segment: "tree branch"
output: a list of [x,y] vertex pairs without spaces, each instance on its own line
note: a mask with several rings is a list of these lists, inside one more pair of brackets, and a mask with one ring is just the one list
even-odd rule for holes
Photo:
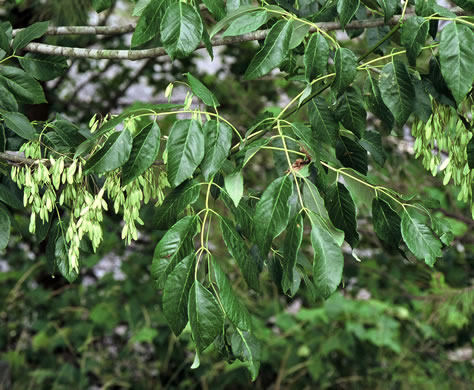
[[[114,50],[88,49],[56,46],[39,43],[30,43],[23,49],[32,52],[76,58],[108,59],[131,60],[135,60],[151,58],[167,55],[166,51],[162,47],[142,50]],[[47,34],[52,35],[93,34],[111,35],[116,34],[120,34],[134,31],[134,24],[117,27],[87,26],[53,27],[49,28]],[[375,27],[396,25],[402,17],[399,15],[386,22],[383,18],[371,19],[351,22],[343,28],[339,22],[328,22],[316,23],[317,27],[311,27],[309,32],[315,32],[319,29],[326,31],[373,28]],[[218,37],[211,40],[212,46],[219,46],[265,39],[270,30],[259,30],[254,32],[232,37]],[[457,15],[464,15],[465,11],[458,7],[449,10]],[[415,13],[406,13],[404,19],[411,17]],[[204,48],[205,44],[201,42],[198,48]]]

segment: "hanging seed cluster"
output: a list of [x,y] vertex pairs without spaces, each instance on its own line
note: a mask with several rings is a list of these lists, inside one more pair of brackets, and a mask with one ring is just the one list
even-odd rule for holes
[[72,161],[64,156],[57,158],[42,158],[40,142],[28,142],[21,146],[20,151],[24,153],[25,157],[35,159],[34,163],[30,165],[26,164],[12,167],[11,174],[12,179],[24,193],[23,203],[25,207],[31,206],[31,213],[29,231],[34,234],[36,230],[37,218],[44,223],[48,223],[52,217],[50,213],[56,212],[60,222],[62,217],[57,206],[65,206],[69,210],[68,223],[64,238],[68,245],[69,268],[78,272],[81,239],[87,236],[90,240],[94,251],[98,248],[103,238],[101,223],[103,219],[103,210],[108,211],[108,205],[104,197],[105,193],[112,200],[115,213],[122,211],[125,224],[122,231],[122,237],[128,244],[139,237],[136,224],[144,225],[139,215],[142,203],[149,203],[151,199],[156,199],[156,205],[161,204],[164,198],[163,189],[169,186],[165,171],[155,172],[156,167],[151,167],[144,173],[125,186],[121,185],[120,170],[106,172],[104,185],[97,192],[90,188],[88,177],[82,174],[83,161],[76,159]]
[[414,149],[416,158],[422,157],[423,166],[435,176],[440,171],[444,173],[443,185],[447,185],[452,178],[454,184],[461,187],[457,198],[465,202],[470,202],[471,210],[474,219],[473,187],[474,179],[474,170],[469,168],[467,156],[467,146],[473,135],[466,127],[456,114],[455,110],[447,106],[435,105],[433,112],[426,124],[419,120],[415,122],[412,127],[412,134],[415,138]]

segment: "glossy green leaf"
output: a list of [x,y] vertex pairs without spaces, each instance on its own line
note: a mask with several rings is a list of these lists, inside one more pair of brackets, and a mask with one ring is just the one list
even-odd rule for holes
[[4,22],[0,27],[0,49],[2,49],[5,53],[9,53],[10,51],[10,38],[11,37],[7,36],[6,30],[8,25],[8,28],[11,32],[11,24],[8,22]]
[[426,123],[429,119],[432,113],[431,98],[426,90],[423,82],[415,77],[412,77],[412,82],[414,89],[416,97],[414,103],[414,112],[417,117]]
[[257,339],[249,332],[243,331],[236,329],[236,332],[232,333],[231,342],[232,351],[235,357],[244,362],[245,362],[250,373],[252,381],[255,381],[258,375],[260,365],[261,353],[261,346]]
[[375,196],[375,190],[366,184],[371,184],[366,176],[365,176],[351,168],[341,168],[341,174],[343,174],[344,180],[344,184],[349,191],[356,205],[363,205],[370,209],[371,204]]
[[325,99],[321,97],[317,97],[308,102],[308,111],[309,119],[314,136],[316,140],[335,146],[339,138],[339,125],[333,113],[330,109]]
[[143,128],[133,139],[133,143],[129,158],[125,165],[122,167],[122,185],[124,186],[146,171],[155,161],[158,155],[160,146],[160,138],[161,134],[159,126],[156,122],[152,122],[152,123]]
[[243,195],[243,175],[241,170],[232,173],[224,177],[225,188],[228,194],[234,203],[235,207],[238,207],[240,201]]
[[289,45],[289,49],[291,50],[299,46],[303,41],[309,31],[311,27],[306,21],[298,20],[294,20],[293,23],[293,30]]
[[28,53],[23,57],[19,58],[19,62],[23,69],[36,79],[43,81],[51,80],[64,74],[68,67],[67,61],[65,57],[57,56],[52,56],[36,53]]
[[337,144],[336,149],[336,156],[341,163],[346,167],[352,168],[366,176],[368,169],[368,158],[366,150],[356,142],[345,136],[341,136],[340,140]]
[[137,0],[134,7],[132,14],[132,16],[140,16],[142,15],[144,10],[146,7],[151,1],[152,0]]
[[194,251],[193,237],[197,234],[197,217],[193,216],[186,216],[174,224],[165,234],[161,239],[155,248],[151,270],[152,277],[156,282],[157,289],[163,289],[168,276],[180,261]]
[[357,59],[353,51],[349,49],[343,48],[337,48],[334,59],[335,72],[336,74],[333,81],[333,87],[340,93],[353,82],[357,72]]
[[401,220],[399,216],[391,207],[387,202],[379,198],[374,198],[372,204],[372,214],[374,230],[379,239],[391,246],[396,248],[400,244],[401,238],[401,233],[400,226]]
[[377,0],[377,2],[380,6],[384,12],[384,17],[385,21],[387,21],[392,18],[396,11],[400,3],[400,0]]
[[111,134],[100,150],[99,150],[91,157],[87,161],[84,167],[84,174],[92,173],[101,174],[113,170],[120,167],[126,163],[129,158],[132,147],[132,136],[128,130],[125,130]]
[[4,86],[7,89],[15,96],[19,103],[32,104],[37,104],[46,102],[46,100],[41,86],[36,80],[21,69],[14,67],[1,65],[0,68],[0,84]]
[[359,138],[361,138],[366,128],[366,111],[363,105],[363,99],[359,87],[350,87],[345,90],[343,94],[338,98],[335,111],[336,117],[346,129],[350,130]]
[[282,260],[282,265],[283,273],[281,282],[283,291],[285,293],[290,289],[293,283],[293,272],[296,264],[298,252],[301,245],[303,234],[303,219],[301,214],[297,214],[290,222],[286,230],[286,234],[283,249],[284,256]]
[[289,49],[289,45],[293,30],[293,25],[290,19],[289,21],[280,20],[271,28],[260,51],[253,57],[244,75],[244,80],[251,80],[262,76],[268,73],[273,69],[279,66],[285,58]]
[[135,47],[147,42],[152,39],[160,33],[160,26],[162,19],[162,17],[168,4],[168,0],[151,0],[146,6],[141,13],[140,19],[139,19],[131,40],[131,47]]
[[163,305],[163,313],[171,328],[175,335],[179,336],[186,325],[188,321],[188,304],[189,292],[194,281],[195,261],[196,258],[194,254],[190,254],[180,261],[168,276],[164,286],[162,303]]
[[315,78],[320,75],[324,74],[326,70],[329,57],[329,46],[324,36],[320,33],[316,33],[311,36],[305,49],[304,58],[305,73],[305,77],[306,81],[311,82]]
[[225,204],[229,209],[234,217],[240,231],[248,238],[253,241],[253,232],[254,228],[253,223],[253,213],[254,211],[248,204],[245,200],[241,199],[241,200],[236,208],[234,203],[226,191],[222,191],[222,198]]
[[327,211],[325,207],[324,201],[319,192],[318,188],[310,181],[306,180],[304,184],[303,191],[303,201],[306,208],[325,219],[329,219]]
[[243,14],[234,19],[231,23],[227,29],[222,35],[223,37],[228,36],[236,36],[252,32],[258,30],[261,26],[267,22],[268,18],[268,14],[266,10],[256,10],[258,11]]
[[365,103],[368,109],[380,119],[385,127],[390,130],[392,129],[394,121],[394,117],[388,108],[385,104],[382,98],[378,84],[378,81],[369,75],[366,80],[364,87],[364,95]]
[[214,25],[209,35],[211,39],[229,23],[245,14],[259,10],[255,5],[247,5],[237,6],[229,10],[229,1],[227,1],[228,14]]
[[220,221],[220,225],[224,242],[229,251],[230,255],[235,259],[249,287],[257,291],[259,290],[258,268],[256,262],[251,257],[248,249],[242,238],[236,230],[231,221],[224,217],[222,217]]
[[199,197],[200,189],[200,184],[192,180],[189,180],[174,188],[165,198],[162,204],[155,210],[154,225],[155,228],[161,230],[166,230],[177,221],[179,214],[185,210],[189,206],[195,203]]
[[301,123],[295,122],[291,124],[291,128],[295,134],[300,140],[300,146],[304,148],[310,155],[313,160],[319,160],[319,151],[320,147],[317,142],[314,138],[311,129]]
[[433,234],[429,227],[423,222],[423,218],[413,207],[406,207],[402,216],[401,227],[401,231],[403,239],[412,253],[420,260],[424,260],[429,266],[433,266],[437,258],[442,256],[441,243]]
[[463,101],[469,91],[472,87],[474,76],[474,33],[468,26],[458,23],[453,22],[444,27],[441,33],[439,49],[440,55],[441,72],[446,83],[453,95],[458,105]]
[[195,280],[189,294],[188,313],[192,336],[197,348],[199,354],[203,352],[214,340],[223,328],[224,322],[224,315],[214,295],[197,280]]
[[224,0],[203,0],[204,5],[205,4],[207,8],[217,21],[218,21],[225,17],[226,14],[225,9],[225,4]]
[[232,287],[231,283],[222,269],[214,258],[212,258],[212,268],[214,273],[214,277],[219,291],[219,297],[226,315],[233,324],[236,327],[240,329],[250,331],[252,327],[250,315],[244,304],[239,300]]
[[31,25],[26,28],[19,31],[14,38],[12,44],[13,51],[15,52],[24,47],[33,40],[42,36],[45,34],[48,28],[49,22],[47,21],[45,22],[38,22]]
[[160,29],[162,42],[165,49],[172,59],[186,57],[194,51],[200,43],[203,29],[201,18],[195,9],[191,6],[182,2],[179,2],[169,5],[163,17]]
[[0,250],[2,250],[6,248],[8,244],[10,237],[11,224],[9,215],[8,214],[1,206],[0,208]]
[[330,232],[316,224],[312,224],[311,235],[311,241],[314,252],[313,269],[314,284],[317,292],[322,298],[326,299],[330,297],[332,293],[336,290],[341,281],[344,262],[343,254],[340,246]]
[[113,0],[91,0],[93,8],[94,8],[97,13],[99,13],[111,7],[113,3]]
[[24,208],[23,203],[12,191],[12,190],[3,184],[0,183],[0,200],[10,207],[16,209],[22,209]]
[[0,116],[2,116],[4,120],[7,127],[21,137],[28,140],[34,140],[36,137],[36,133],[34,128],[29,121],[27,117],[22,114],[18,112],[14,112],[0,111]]
[[354,16],[358,9],[360,4],[360,0],[338,0],[337,3],[337,10],[341,24],[342,27],[345,27],[346,24],[350,22],[353,16]]
[[167,143],[168,159],[168,180],[174,188],[191,177],[196,169],[204,158],[204,136],[200,125],[198,121],[190,119],[186,119],[176,121],[171,129]]
[[51,127],[54,129],[54,133],[62,140],[64,144],[70,147],[76,147],[85,141],[85,137],[80,133],[80,129],[74,124],[58,114],[55,121],[51,123]]
[[403,126],[412,112],[414,107],[415,91],[409,74],[405,64],[399,61],[394,61],[385,65],[382,71],[380,83],[380,87],[382,99],[385,104],[390,110],[395,118],[399,126]]
[[406,48],[406,52],[410,65],[416,65],[416,59],[425,43],[428,34],[429,22],[422,17],[418,16],[413,16],[404,21],[401,30],[401,41],[402,45]]
[[18,111],[18,105],[16,100],[12,93],[4,87],[4,86],[0,84],[0,109],[8,111]]
[[256,206],[254,218],[254,225],[256,242],[260,249],[260,253],[262,257],[266,258],[274,238],[281,234],[288,224],[290,208],[288,202],[293,190],[293,184],[290,176],[288,175],[274,180],[263,193]]
[[204,158],[201,164],[201,170],[205,179],[207,181],[219,171],[227,158],[231,146],[232,136],[232,130],[229,125],[223,122],[219,122],[215,120],[211,120],[206,122],[203,128],[205,139],[205,153]]
[[185,74],[191,87],[192,91],[205,105],[213,107],[219,107],[220,104],[214,94],[200,81],[196,78],[189,72]]
[[373,131],[366,131],[363,135],[362,139],[359,140],[359,144],[366,150],[370,153],[373,159],[376,163],[382,167],[385,163],[386,159],[386,154],[382,144],[382,141],[380,133]]
[[354,203],[348,190],[343,184],[338,182],[331,186],[328,190],[325,196],[325,203],[329,216],[335,227],[344,231],[345,235],[345,240],[350,244],[352,248],[356,247],[359,241],[359,235],[357,231],[356,211]]

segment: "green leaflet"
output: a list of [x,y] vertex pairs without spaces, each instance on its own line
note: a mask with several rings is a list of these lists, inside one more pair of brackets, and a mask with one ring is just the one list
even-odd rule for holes
[[225,17],[226,14],[225,9],[225,2],[222,0],[203,0],[203,2],[206,6],[207,8],[217,21],[218,21]]
[[202,100],[205,105],[215,107],[219,107],[220,104],[214,94],[200,81],[196,78],[189,72],[185,74],[191,87],[192,91],[198,98]]
[[288,202],[293,190],[293,184],[290,176],[288,175],[279,178],[272,182],[263,193],[256,206],[254,217],[254,225],[256,242],[260,249],[260,253],[262,257],[266,258],[270,249],[273,239],[280,235],[286,227],[288,223],[290,209]]
[[131,43],[131,47],[135,47],[147,42],[159,34],[160,30],[160,26],[165,9],[168,4],[168,0],[151,0],[143,10],[132,37]]
[[363,183],[367,183],[371,184],[367,178],[358,172],[350,168],[342,168],[340,173],[343,173],[344,183],[356,205],[363,205],[370,208],[372,202],[375,195],[375,190]]
[[413,110],[415,95],[414,88],[409,74],[405,64],[399,61],[393,61],[385,65],[382,71],[380,83],[382,100],[392,113],[399,126],[402,126],[407,120]]
[[132,136],[128,130],[124,130],[119,132],[115,132],[111,134],[101,149],[96,152],[93,156],[88,159],[84,167],[84,174],[93,173],[98,174],[110,171],[120,167],[126,163],[129,158],[132,147]]
[[309,31],[311,26],[304,22],[300,20],[296,20],[294,21],[293,22],[293,30],[289,45],[290,50],[295,48],[299,46],[303,41],[305,37]]
[[167,143],[168,159],[168,178],[171,185],[175,187],[191,177],[196,169],[204,158],[204,136],[200,124],[196,120],[188,119],[176,121],[171,129]]
[[160,145],[160,138],[161,134],[159,126],[156,122],[153,122],[144,128],[134,137],[129,159],[122,169],[122,185],[124,186],[143,173],[152,165],[158,156]]
[[329,216],[335,227],[344,231],[345,235],[345,240],[350,244],[352,248],[356,247],[359,241],[359,236],[357,230],[356,212],[354,203],[349,192],[343,184],[338,182],[331,186],[328,190],[325,196],[325,203]]
[[466,147],[467,159],[468,165],[470,169],[474,169],[474,136],[469,142]]
[[357,11],[359,7],[360,3],[360,0],[338,0],[337,3],[337,10],[341,24],[342,27],[345,27],[346,24],[350,22],[350,21]]
[[2,85],[15,96],[19,103],[32,104],[37,104],[46,102],[46,100],[41,86],[36,80],[21,69],[14,67],[1,65],[0,68],[0,85]]
[[334,59],[335,72],[336,74],[333,81],[333,87],[340,93],[353,82],[357,72],[357,59],[353,51],[345,48],[337,48]]
[[305,74],[305,78],[307,82],[311,82],[315,78],[320,75],[324,74],[326,70],[329,57],[329,46],[326,40],[321,33],[316,33],[311,36],[305,49],[304,58]]
[[312,159],[316,161],[319,160],[319,151],[320,147],[317,143],[315,139],[313,138],[311,129],[307,127],[301,123],[296,122],[291,124],[291,128],[295,134],[301,141],[299,142],[304,149],[309,153]]
[[339,141],[336,146],[336,156],[341,163],[346,167],[352,168],[361,173],[365,176],[368,171],[368,160],[367,153],[364,148],[354,141],[347,137],[341,136]]
[[13,40],[12,45],[13,51],[15,52],[24,47],[33,40],[40,37],[45,34],[48,28],[49,22],[47,21],[45,22],[37,22],[18,32]]
[[392,129],[394,121],[394,117],[388,108],[383,101],[378,84],[378,81],[369,74],[365,82],[364,89],[364,95],[365,103],[368,109],[380,119],[385,127],[390,130]]
[[387,21],[392,18],[396,11],[400,3],[400,0],[377,0],[377,2],[380,6],[384,12],[384,17],[385,21]]
[[241,170],[238,170],[224,177],[225,188],[229,196],[232,200],[235,206],[238,207],[240,201],[243,195],[243,175]]
[[[214,25],[209,35],[211,39],[220,31],[227,25],[234,20],[238,18],[247,13],[255,11],[259,9],[253,5],[243,5],[241,6],[237,5],[236,7],[228,10],[228,14]],[[229,6],[229,2],[227,2],[227,9]]]
[[0,200],[10,207],[16,209],[23,209],[24,207],[22,202],[8,187],[3,184],[0,184]]
[[165,283],[163,293],[163,313],[175,335],[179,336],[186,325],[188,321],[188,302],[189,292],[194,281],[195,261],[196,259],[195,254],[190,254],[180,261],[168,276]]
[[425,20],[425,18],[417,16],[414,16],[407,19],[403,24],[401,31],[401,41],[402,45],[406,48],[406,52],[410,65],[416,65],[416,59],[419,54],[420,53],[425,42],[428,34],[429,22]]
[[18,105],[16,100],[14,96],[1,84],[0,85],[0,109],[3,109],[9,111],[14,111],[14,112],[18,111]]
[[333,113],[330,109],[325,99],[319,96],[311,100],[308,105],[308,111],[309,119],[314,136],[316,140],[335,146],[339,138],[339,125]]
[[417,117],[426,123],[429,119],[432,113],[432,109],[430,96],[425,89],[424,83],[420,80],[415,77],[412,77],[412,82],[414,89],[415,93],[414,112]]
[[306,180],[304,184],[303,191],[303,200],[305,207],[314,213],[320,216],[324,219],[329,219],[327,211],[325,207],[323,198],[321,196],[317,187],[310,181]]
[[282,267],[283,273],[281,283],[284,294],[290,289],[293,283],[293,273],[296,263],[298,252],[301,245],[303,234],[303,219],[301,214],[297,214],[290,222],[287,229],[283,248],[284,256],[282,260]]
[[193,242],[193,238],[197,232],[197,221],[198,217],[194,216],[186,216],[174,224],[164,235],[155,248],[151,270],[152,277],[156,282],[157,289],[163,289],[168,276],[182,259],[193,252],[194,248]]
[[264,75],[280,65],[285,58],[289,49],[289,45],[293,30],[293,25],[290,19],[289,21],[280,20],[271,28],[266,38],[263,46],[257,54],[252,59],[244,75],[244,80],[250,80],[255,79]]
[[134,7],[132,14],[132,16],[141,16],[143,12],[146,7],[151,1],[152,0],[137,0]]
[[226,191],[222,191],[222,199],[227,207],[232,213],[239,228],[245,236],[253,242],[253,211],[245,200],[240,200],[238,207],[235,207],[235,205]]
[[236,332],[233,333],[231,339],[231,345],[233,354],[240,360],[246,363],[246,365],[251,375],[252,382],[253,380],[254,382],[258,375],[260,365],[261,353],[261,348],[260,344],[256,338],[250,333],[245,331],[241,331],[240,329],[236,329]]
[[23,138],[29,140],[34,140],[36,137],[36,133],[34,128],[29,121],[27,117],[22,114],[18,112],[9,112],[0,110],[0,114],[3,118],[7,127],[9,128],[18,135]]
[[338,99],[336,106],[335,112],[337,120],[341,122],[346,129],[350,130],[359,138],[361,138],[365,131],[366,127],[366,111],[362,103],[363,101],[362,94],[357,86],[347,88],[344,92]]
[[42,81],[46,81],[54,79],[65,73],[68,67],[67,61],[65,57],[57,56],[52,56],[36,53],[27,53],[24,57],[19,58],[19,62],[25,71],[35,78]]
[[386,159],[386,154],[382,144],[382,141],[380,133],[373,131],[367,131],[364,133],[363,138],[359,140],[359,144],[366,150],[369,152],[373,159],[379,166],[383,167],[385,163]]
[[57,269],[66,280],[70,283],[74,282],[77,278],[78,274],[75,270],[70,268],[69,266],[68,247],[61,232],[61,228],[58,222],[51,229],[46,249],[46,257],[51,269],[55,271]]
[[453,95],[458,105],[463,101],[466,95],[472,87],[474,76],[474,32],[467,26],[453,22],[445,27],[441,32],[439,49],[440,57],[441,72],[446,83]]
[[259,290],[258,268],[256,262],[251,257],[248,249],[242,238],[236,230],[231,221],[224,217],[220,218],[220,225],[224,242],[229,251],[230,255],[235,259],[249,287],[257,291]]
[[315,287],[317,292],[322,298],[327,299],[337,288],[341,281],[343,268],[344,264],[344,260],[341,248],[336,239],[328,231],[317,224],[312,224],[311,237],[311,241],[314,252],[313,273]]
[[3,208],[4,207],[0,207],[0,250],[2,250],[6,248],[8,244],[10,237],[10,233],[11,225],[10,218],[8,214]]
[[200,190],[200,184],[192,180],[189,180],[174,188],[165,198],[163,202],[156,210],[154,220],[154,225],[156,229],[163,230],[167,229],[176,222],[179,215],[187,207],[195,203],[199,196]]
[[259,10],[249,13],[245,13],[239,16],[233,20],[228,28],[222,35],[223,37],[228,36],[235,36],[244,34],[252,32],[258,29],[267,22],[269,16],[266,10]]
[[97,13],[99,13],[111,7],[113,2],[113,0],[91,0],[93,8],[94,8]]
[[189,294],[188,313],[192,336],[197,348],[198,355],[202,353],[214,340],[222,329],[224,324],[224,315],[214,295],[197,280],[195,280],[192,286]]
[[178,2],[169,5],[163,17],[160,29],[162,42],[165,49],[172,59],[181,58],[186,57],[196,49],[200,42],[203,30],[202,20],[196,10],[191,6],[182,2]]
[[372,214],[374,230],[380,240],[393,247],[397,248],[401,240],[401,233],[400,226],[401,220],[399,216],[391,207],[387,202],[379,198],[374,198],[372,204]]
[[226,160],[231,146],[232,136],[232,130],[229,125],[223,122],[219,122],[215,120],[210,120],[205,123],[203,129],[205,140],[205,154],[201,166],[201,170],[206,181],[208,181],[219,171]]
[[437,258],[442,256],[441,243],[433,234],[429,227],[424,224],[422,216],[412,207],[406,207],[403,213],[401,224],[401,231],[403,239],[412,253],[419,259],[425,261],[429,266],[433,266]]
[[250,315],[245,305],[241,303],[239,299],[233,290],[232,285],[228,278],[215,259],[212,257],[212,268],[214,272],[214,276],[219,292],[219,297],[227,317],[232,322],[234,326],[240,329],[250,331],[252,327]]
[[[10,51],[11,29],[12,25],[8,22],[5,22],[0,25],[0,49],[4,51],[5,53],[9,53]],[[10,33],[8,37],[6,31],[9,29]]]

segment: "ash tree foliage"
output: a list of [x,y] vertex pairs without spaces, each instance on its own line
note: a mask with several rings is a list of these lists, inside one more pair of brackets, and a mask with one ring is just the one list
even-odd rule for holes
[[[275,2],[138,0],[132,15],[138,16],[129,50],[98,50],[60,47],[31,41],[61,30],[42,21],[15,31],[7,20],[0,23],[0,157],[3,161],[0,191],[0,247],[5,249],[15,225],[14,212],[27,206],[31,211],[29,231],[47,244],[47,261],[72,283],[81,271],[81,251],[95,251],[101,244],[103,213],[112,212],[123,215],[122,239],[128,244],[139,237],[141,204],[155,203],[153,228],[165,231],[150,260],[151,274],[163,297],[163,312],[176,337],[189,325],[196,348],[194,367],[198,367],[204,352],[212,343],[227,361],[244,360],[254,380],[258,376],[260,347],[252,331],[252,319],[225,272],[224,262],[235,262],[248,288],[259,292],[262,283],[271,283],[260,277],[265,266],[284,293],[293,297],[303,282],[315,298],[329,298],[342,282],[345,250],[358,260],[356,249],[363,235],[358,230],[358,207],[371,208],[373,228],[381,243],[408,259],[415,258],[432,267],[452,240],[450,224],[433,214],[437,202],[417,195],[397,192],[370,173],[385,165],[384,137],[412,131],[415,155],[432,175],[442,175],[444,184],[458,187],[458,199],[468,203],[473,216],[474,143],[472,125],[472,87],[474,72],[473,1],[456,1],[457,7],[447,10],[432,0],[400,1],[396,0],[280,1]],[[220,111],[217,96],[190,72],[180,81],[189,91],[182,104],[137,102],[117,115],[91,116],[88,129],[81,128],[59,113],[45,122],[30,121],[24,113],[25,105],[46,102],[41,83],[61,76],[69,68],[67,57],[132,59],[168,55],[171,62],[191,56],[199,48],[206,48],[212,58],[214,46],[259,40],[259,45],[242,78],[252,85],[271,73],[300,88],[286,106],[264,112],[252,123],[230,123]],[[275,170],[258,189],[246,186],[246,172],[257,153],[274,153]],[[343,45],[335,31],[344,29],[351,39],[367,39],[369,49],[364,54]],[[230,254],[228,258],[216,258],[209,242],[210,233],[217,235]],[[91,0],[97,13],[109,9],[113,0]],[[160,121],[167,117],[176,117],[170,131],[161,131]],[[144,44],[158,37],[163,48],[143,49]],[[312,245],[311,259],[302,253],[302,242],[307,239]],[[368,115],[377,118],[375,128],[367,128]],[[173,82],[163,93],[170,99],[173,92]],[[63,30],[63,34],[81,33],[81,28]],[[194,96],[200,105],[192,105]]]

